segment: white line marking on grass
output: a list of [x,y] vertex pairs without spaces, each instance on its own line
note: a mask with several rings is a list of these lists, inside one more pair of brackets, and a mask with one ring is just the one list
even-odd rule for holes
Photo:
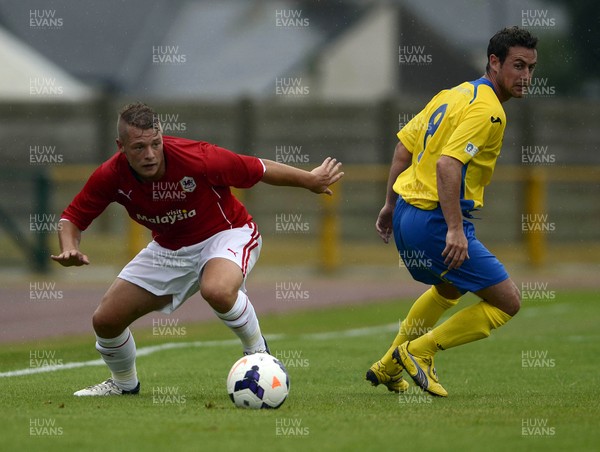
[[[54,365],[28,368],[0,373],[0,378],[36,374],[83,367],[98,366],[106,364],[101,359],[82,362],[75,362],[58,365]],[[159,351],[171,349],[191,347],[208,347],[224,345],[229,345],[239,343],[235,338],[231,340],[213,341],[177,342],[165,343],[160,345],[138,348],[136,352],[137,357],[149,355]]]
[[104,362],[101,358],[97,360],[94,360],[82,362],[76,362],[68,363],[60,365],[51,365],[39,367],[32,368],[28,368],[12,371],[4,372],[0,373],[0,378],[7,377],[19,376],[36,374],[40,373],[53,372],[58,370],[69,369],[92,366],[96,366],[104,364]]
[[[326,340],[347,337],[354,337],[365,336],[383,332],[395,331],[398,327],[397,323],[377,326],[330,332],[304,334],[299,336],[299,339],[306,340]],[[150,355],[163,350],[175,349],[193,347],[206,347],[225,346],[239,344],[239,339],[231,339],[227,340],[200,341],[186,342],[171,342],[153,346],[138,348],[136,354],[137,357]],[[101,359],[81,362],[73,362],[60,365],[56,365],[28,368],[0,373],[0,378],[3,378],[36,374],[83,367],[100,366],[106,363]],[[267,340],[275,340],[293,337],[293,335],[279,334],[266,335]]]
[[346,337],[355,337],[371,335],[376,333],[394,331],[398,329],[398,323],[393,324],[381,325],[380,326],[359,328],[339,331],[306,334],[300,336],[301,339],[310,340],[325,340]]
[[[533,318],[542,317],[542,316],[546,317],[563,314],[570,311],[570,306],[563,304],[554,304],[556,305],[538,306],[533,306],[529,305],[523,307],[519,313],[519,317]],[[535,304],[535,301],[530,302]],[[543,303],[541,300],[539,304]]]

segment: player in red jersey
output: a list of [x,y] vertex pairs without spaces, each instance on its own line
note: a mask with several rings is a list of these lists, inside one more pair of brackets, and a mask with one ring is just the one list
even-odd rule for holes
[[272,161],[238,154],[208,143],[163,136],[158,117],[152,108],[140,103],[126,105],[119,114],[117,147],[119,151],[96,170],[62,215],[59,233],[60,253],[50,257],[63,266],[89,265],[89,259],[80,249],[81,232],[113,201],[123,205],[131,218],[152,231],[153,241],[125,266],[104,296],[92,318],[97,348],[113,375],[104,382],[75,392],[77,396],[138,394],[140,387],[135,364],[136,346],[128,326],[135,320],[153,311],[172,312],[198,290],[217,315],[240,339],[246,354],[269,350],[260,329],[258,319],[245,290],[245,279],[258,258],[261,246],[261,237],[247,210],[231,193],[230,187],[248,188],[260,181],[273,185],[301,187],[316,193],[332,194],[329,187],[342,177],[341,164],[329,158],[310,172]]

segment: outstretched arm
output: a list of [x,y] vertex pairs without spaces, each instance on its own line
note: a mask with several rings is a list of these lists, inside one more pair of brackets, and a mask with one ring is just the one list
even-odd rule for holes
[[284,164],[265,159],[262,159],[266,169],[261,181],[271,185],[298,187],[305,188],[317,194],[325,193],[332,196],[332,192],[329,187],[340,179],[345,174],[340,171],[341,163],[329,157],[328,156],[321,165],[315,168],[310,172]]
[[90,264],[87,256],[79,251],[79,244],[81,240],[81,232],[78,227],[69,221],[63,220],[60,223],[60,227],[58,232],[59,238],[59,242],[61,253],[58,255],[51,255],[50,258],[64,266],[78,266]]

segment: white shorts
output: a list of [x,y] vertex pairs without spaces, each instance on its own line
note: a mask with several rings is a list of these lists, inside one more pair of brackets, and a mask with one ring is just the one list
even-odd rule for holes
[[237,264],[242,271],[244,278],[241,289],[245,292],[245,283],[246,277],[253,267],[259,256],[262,243],[262,239],[255,223],[250,222],[243,227],[222,231],[206,240],[194,245],[183,247],[177,250],[171,250],[163,247],[154,241],[150,242],[147,247],[140,251],[119,273],[118,278],[128,281],[147,290],[157,296],[172,294],[172,302],[159,311],[170,314],[200,289],[199,281],[204,265],[212,258],[225,258]]

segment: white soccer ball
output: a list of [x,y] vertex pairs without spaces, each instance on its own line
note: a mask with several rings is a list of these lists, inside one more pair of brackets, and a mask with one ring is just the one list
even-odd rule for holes
[[281,362],[274,357],[266,353],[256,353],[241,357],[232,367],[227,378],[227,388],[230,398],[237,407],[254,409],[271,408],[279,408],[284,402],[288,396],[290,385],[289,377],[285,368]]

